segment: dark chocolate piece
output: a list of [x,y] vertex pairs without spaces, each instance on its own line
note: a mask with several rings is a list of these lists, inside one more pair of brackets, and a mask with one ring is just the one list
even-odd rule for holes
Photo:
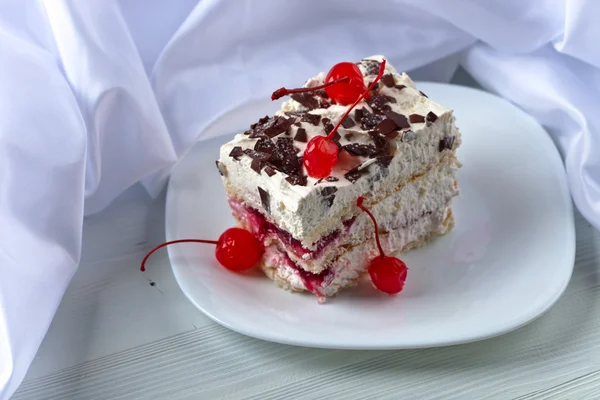
[[440,140],[438,148],[440,152],[441,152],[446,149],[451,150],[453,146],[455,140],[455,136],[447,136]]
[[426,121],[428,122],[428,126],[429,125],[434,122],[438,119],[438,116],[434,113],[431,110],[426,116]]
[[235,146],[228,155],[236,160],[239,160],[239,156],[240,157],[244,154],[242,148],[239,146]]
[[329,176],[328,177],[324,179],[329,182],[335,182],[340,180],[337,177]]
[[251,170],[252,169],[259,174],[262,168],[264,163],[262,160],[258,159],[253,159],[250,166],[251,166]]
[[388,103],[396,103],[396,98],[382,94],[378,94],[371,97],[368,101],[368,103],[374,111],[378,113],[382,113],[385,111],[391,111],[391,108]]
[[268,213],[270,213],[270,197],[269,193],[260,187],[257,187],[261,200],[261,202],[264,208],[267,212]]
[[356,125],[355,121],[350,117],[348,115],[342,122],[342,127],[347,129],[352,127]]
[[367,109],[363,109],[363,115],[361,121],[361,125],[363,129],[367,130],[372,129],[378,124],[385,118],[383,115],[370,113]]
[[411,127],[408,121],[408,120],[404,115],[397,113],[393,111],[386,111],[385,114],[387,118],[391,119],[398,125],[398,129],[402,129]]
[[366,72],[367,75],[375,75],[379,74],[380,62],[373,60],[368,60],[364,59],[359,62],[364,65]]
[[303,175],[291,175],[286,178],[286,181],[293,185],[306,186],[307,182],[307,177]]
[[344,138],[348,141],[352,141],[353,137],[354,137],[353,133],[346,133],[345,135],[344,133]]
[[291,98],[299,103],[305,107],[309,110],[311,110],[319,108],[319,102],[317,98],[311,93],[295,93],[291,95]]
[[402,90],[407,87],[404,85],[396,85],[395,88],[399,90]]
[[272,138],[287,131],[290,126],[295,122],[295,118],[286,118],[282,116],[277,116],[273,118],[262,118],[258,123],[251,125],[251,130],[247,132],[250,138],[256,138],[267,137]]
[[409,117],[409,122],[412,123],[421,123],[425,122],[425,118],[423,115],[417,114],[411,114]]
[[307,142],[307,137],[306,130],[303,128],[299,128],[297,131],[295,137],[294,135],[294,140],[305,143]]
[[276,172],[270,165],[268,165],[264,168],[264,172],[270,177],[273,176]]
[[382,150],[375,147],[377,146],[366,144],[353,143],[342,146],[342,148],[350,154],[354,156],[370,156],[378,153]]
[[355,109],[354,113],[354,117],[356,121],[361,122],[361,121],[363,117],[363,109],[361,108],[359,109]]
[[353,183],[354,183],[362,176],[366,173],[367,168],[362,168],[364,169],[359,170],[360,165],[358,166],[353,168],[344,175],[347,180]]
[[319,124],[321,117],[320,115],[317,115],[309,113],[304,113],[304,114],[301,119],[302,122],[307,122],[312,124],[316,126]]
[[386,135],[386,136],[399,128],[398,124],[393,120],[389,118],[386,118],[378,124],[375,128],[375,130],[382,134]]
[[374,143],[376,148],[380,150],[386,147],[387,142],[386,138],[385,138],[376,132],[374,131],[369,131],[368,133]]
[[245,149],[244,152],[248,156],[253,159],[257,159],[260,161],[267,161],[270,157],[271,159],[271,154],[265,152],[249,149]]
[[425,97],[428,98],[428,96],[424,93],[421,91],[419,91],[420,94]]
[[386,74],[382,76],[381,81],[386,87],[394,87],[395,85],[395,81],[393,75],[389,74]]
[[217,159],[215,162],[216,162],[216,166],[218,170],[220,175],[223,176],[224,174],[221,167],[220,163]]

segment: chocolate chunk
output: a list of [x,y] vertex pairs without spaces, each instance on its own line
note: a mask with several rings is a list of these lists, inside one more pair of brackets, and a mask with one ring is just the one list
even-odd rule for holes
[[265,210],[269,213],[270,213],[270,197],[269,193],[260,187],[257,187],[261,200],[261,202]]
[[326,134],[328,134],[334,129],[334,125],[332,124],[331,123],[329,118],[322,118],[321,122],[323,123],[324,129]]
[[342,127],[347,129],[352,127],[356,125],[355,121],[351,118],[348,115],[342,122]]
[[269,162],[277,169],[289,175],[298,173],[301,167],[300,158],[296,155],[299,153],[299,149],[294,146],[292,138],[280,137],[275,143],[275,150]]
[[380,62],[373,60],[368,60],[364,59],[360,62],[365,68],[367,76],[368,75],[375,75],[379,74]]
[[264,168],[264,172],[270,177],[273,176],[276,172],[270,165],[268,165]]
[[441,152],[446,149],[451,150],[453,146],[455,140],[455,136],[447,136],[440,140],[438,148],[440,152]]
[[420,94],[425,97],[428,98],[428,96],[424,93],[421,91],[419,91]]
[[249,132],[250,138],[256,138],[267,137],[272,138],[287,131],[290,126],[295,122],[295,118],[286,118],[282,116],[277,116],[273,118],[262,118],[257,124],[253,124]]
[[391,140],[396,138],[399,134],[399,131],[397,130],[395,130],[391,132],[386,134],[385,136],[387,140]]
[[406,143],[414,141],[416,139],[416,135],[413,131],[409,130],[404,132],[401,140],[403,141],[401,142],[406,142]]
[[221,166],[219,161],[218,160],[214,161],[216,162],[216,166],[218,170],[220,175],[223,176],[224,174],[224,173]]
[[331,139],[331,141],[337,144],[338,144],[338,148],[339,146],[339,142],[341,138],[341,135],[336,131]]
[[240,157],[244,154],[242,148],[239,146],[237,146],[233,148],[229,154],[229,156],[235,159],[235,160],[239,160],[239,156]]
[[377,162],[382,165],[382,166],[387,168],[391,162],[392,158],[393,160],[393,155],[387,155],[383,156],[377,157]]
[[393,120],[389,118],[386,118],[378,124],[375,128],[375,130],[382,134],[386,135],[386,136],[399,128],[398,124]]
[[344,138],[348,141],[352,141],[354,136],[353,133],[346,133],[344,136]]
[[304,114],[301,119],[302,122],[307,122],[312,124],[316,126],[319,124],[321,117],[322,116],[314,114],[308,113],[304,113]]
[[384,116],[377,114],[373,114],[368,111],[369,110],[363,109],[363,115],[361,121],[361,125],[363,129],[367,130],[372,129],[384,119]]
[[294,135],[294,140],[305,143],[307,142],[307,137],[306,130],[303,128],[299,128],[297,131],[295,137]]
[[275,145],[273,141],[265,137],[261,138],[255,143],[254,150],[262,152],[273,155],[275,151]]
[[342,148],[350,154],[354,156],[370,156],[381,151],[375,145],[364,144],[352,143],[343,146]]
[[295,93],[291,95],[291,98],[299,103],[305,107],[309,110],[311,110],[319,108],[319,102],[317,98],[311,93]]
[[370,88],[372,84],[373,86],[371,89],[371,93],[375,94],[376,93],[379,91],[380,85],[378,81],[375,85],[374,82],[375,82],[374,80],[369,82],[368,81],[367,88]]
[[307,177],[302,175],[291,175],[286,178],[286,181],[293,185],[306,186],[307,182]]
[[356,109],[354,113],[355,119],[356,121],[360,122],[362,120],[363,116],[363,110],[361,107],[360,109]]
[[245,148],[244,153],[253,159],[261,161],[267,161],[270,157],[271,159],[271,154],[264,152],[259,151],[250,149],[246,149]]
[[314,184],[314,186],[315,186],[321,183],[322,182],[324,178],[321,178],[317,180]]
[[407,119],[404,115],[397,113],[393,111],[386,111],[385,114],[387,118],[392,119],[397,125],[399,130],[400,129],[408,128],[411,126],[410,125]]
[[326,197],[331,195],[335,193],[338,189],[334,186],[326,186],[328,187],[323,187],[320,192],[321,196]]
[[332,195],[328,197],[323,198],[327,206],[330,207],[331,207],[335,198],[335,195]]
[[359,170],[360,165],[358,166],[353,168],[344,175],[347,180],[353,183],[354,183],[362,176],[366,173],[367,168],[362,168],[364,169]]
[[411,114],[409,117],[410,124],[411,123],[421,123],[425,122],[425,117],[419,114]]
[[389,74],[386,74],[382,76],[381,81],[386,87],[394,87],[395,85],[395,81],[393,75]]
[[262,168],[264,163],[262,160],[258,159],[253,159],[250,166],[251,166],[251,170],[252,169],[259,174]]
[[368,103],[375,112],[381,113],[385,111],[391,111],[391,108],[388,103],[396,103],[396,98],[382,94],[378,94],[371,97],[368,101]]
[[385,138],[376,132],[374,131],[367,132],[375,144],[375,147],[381,150],[382,149],[386,146],[387,142]]
[[335,177],[331,176],[328,176],[328,177],[324,179],[329,182],[334,182],[339,181],[339,179]]
[[434,122],[438,119],[438,116],[434,113],[431,111],[427,114],[426,119],[426,120],[428,124],[429,125]]
[[404,85],[396,85],[395,88],[399,90],[402,90],[407,87]]

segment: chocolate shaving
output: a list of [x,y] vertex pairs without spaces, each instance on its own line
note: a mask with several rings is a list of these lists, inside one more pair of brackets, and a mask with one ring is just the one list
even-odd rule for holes
[[396,98],[382,94],[378,94],[371,97],[368,101],[368,103],[374,111],[378,113],[382,113],[385,111],[391,111],[391,107],[386,103],[396,103]]
[[315,96],[311,93],[295,93],[291,95],[291,98],[299,103],[305,107],[309,110],[311,110],[319,108],[319,103],[318,99],[314,97]]
[[352,127],[356,125],[355,121],[350,117],[348,115],[342,122],[342,127],[347,129]]
[[387,141],[383,136],[374,131],[369,131],[368,133],[374,143],[376,148],[380,150],[386,147]]
[[272,155],[275,151],[275,145],[273,141],[267,138],[262,137],[264,138],[261,138],[255,143],[254,150],[261,152],[267,153]]
[[275,150],[272,155],[272,157],[269,161],[273,166],[275,168],[289,175],[297,174],[301,168],[300,157],[297,156],[299,149],[294,146],[292,138],[280,137],[275,143]]
[[399,128],[398,124],[393,120],[389,118],[386,118],[378,124],[375,128],[375,130],[382,134],[386,135],[386,136]]
[[335,182],[340,180],[337,177],[329,176],[328,177],[324,179],[329,182]]
[[404,89],[405,88],[407,87],[404,85],[397,85],[394,87],[400,91]]
[[421,123],[425,122],[425,118],[423,115],[417,114],[411,114],[409,117],[409,122],[412,123]]
[[389,163],[390,165],[392,158],[393,160],[393,155],[387,155],[383,156],[377,157],[377,162],[383,167],[389,167]]
[[434,113],[431,110],[426,116],[426,120],[428,124],[429,125],[434,122],[438,119],[438,116]]
[[301,119],[302,122],[307,122],[312,124],[316,126],[318,125],[321,119],[321,116],[319,115],[308,113],[304,113],[304,114]]
[[251,125],[251,130],[246,132],[249,132],[250,138],[256,138],[267,137],[272,138],[282,133],[286,132],[291,125],[295,122],[295,118],[286,118],[282,116],[275,116],[277,117],[267,119],[263,118],[256,124]]
[[250,166],[251,166],[251,170],[252,169],[259,174],[262,168],[264,163],[262,160],[258,159],[253,159]]
[[395,85],[395,81],[393,75],[389,74],[386,74],[382,76],[381,81],[386,87],[394,87]]
[[314,184],[314,186],[315,186],[321,183],[322,182],[324,178],[321,178],[317,180]]
[[330,119],[328,118],[322,118],[321,122],[323,123],[324,129],[327,135],[328,134],[334,129],[334,128],[333,124],[330,123]]
[[363,129],[367,130],[372,129],[384,119],[384,116],[383,116],[379,114],[374,114],[370,113],[367,109],[363,109],[363,115],[361,121],[361,125]]
[[338,189],[334,186],[326,186],[328,187],[323,187],[320,192],[320,194],[324,197],[330,196],[331,195],[335,193]]
[[229,154],[229,156],[235,159],[235,160],[239,160],[239,156],[240,157],[244,154],[242,148],[239,146],[237,146],[233,148]]
[[331,139],[331,141],[338,145],[338,147],[340,147],[339,142],[341,138],[341,135],[336,131]]
[[261,200],[261,202],[264,208],[267,212],[268,213],[270,213],[270,197],[269,193],[260,187],[257,187]]
[[355,109],[354,116],[356,121],[360,122],[362,120],[363,116],[363,109],[361,108],[359,109]]
[[447,136],[440,140],[438,148],[440,153],[441,152],[446,149],[451,150],[453,146],[455,140],[455,136]]
[[375,75],[379,74],[380,62],[373,60],[368,60],[364,59],[359,62],[364,65],[366,72],[367,75]]
[[223,170],[222,169],[221,163],[217,160],[214,162],[216,162],[216,166],[220,175],[223,176],[224,174]]
[[354,156],[370,156],[378,153],[382,150],[373,145],[365,144],[352,143],[343,146],[342,148],[350,154]]
[[419,91],[420,94],[425,97],[428,98],[428,96],[424,93],[421,91]]
[[354,183],[362,176],[367,172],[365,167],[364,169],[359,170],[360,165],[353,168],[344,175],[346,179],[352,183]]
[[307,142],[307,134],[305,129],[303,128],[299,128],[297,131],[295,137],[294,135],[294,140],[305,143]]
[[400,129],[408,128],[411,126],[410,125],[407,119],[404,115],[397,113],[393,111],[386,111],[385,114],[387,118],[392,119],[397,125],[399,130]]
[[264,152],[259,151],[250,149],[245,149],[244,152],[247,155],[251,158],[255,160],[263,161],[267,161],[270,157],[271,159],[271,154]]
[[264,172],[270,177],[273,176],[276,172],[270,165],[268,165],[264,168]]
[[352,141],[353,137],[354,137],[353,133],[346,133],[344,136],[344,138],[348,141]]
[[286,178],[286,181],[293,185],[306,186],[307,182],[307,177],[303,175],[291,175]]

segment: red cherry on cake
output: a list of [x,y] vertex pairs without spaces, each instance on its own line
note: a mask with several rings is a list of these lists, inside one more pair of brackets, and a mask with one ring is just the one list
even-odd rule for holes
[[[380,65],[378,74],[376,78],[369,87],[364,90],[354,102],[346,111],[332,130],[326,137],[320,136],[313,137],[309,142],[303,154],[303,162],[309,176],[318,179],[329,176],[338,159],[338,149],[336,144],[332,142],[332,139],[344,120],[358,103],[367,96],[383,75],[385,70],[386,61],[384,58]],[[339,83],[331,87],[342,85]],[[323,142],[328,142],[327,146]],[[335,146],[335,155],[333,153]]]
[[380,255],[372,260],[368,267],[368,272],[374,286],[379,290],[388,294],[394,294],[398,293],[403,289],[406,279],[408,270],[405,263],[396,257],[386,256],[380,243],[377,222],[373,215],[363,203],[365,199],[362,196],[357,199],[357,206],[367,214],[373,222],[376,242]]
[[328,96],[338,104],[351,104],[357,100],[367,89],[364,83],[363,75],[357,65],[351,62],[342,62],[333,66],[328,73],[325,79],[325,84],[332,82],[338,81],[342,78],[347,77],[348,79],[337,84],[325,87],[325,90]]
[[141,271],[145,271],[145,265],[149,257],[156,251],[171,244],[184,243],[197,243],[216,244],[215,255],[221,265],[230,270],[238,272],[246,270],[257,264],[260,260],[264,252],[264,247],[249,231],[239,228],[230,228],[223,232],[217,241],[197,239],[183,239],[166,242],[155,247],[147,253],[143,260],[140,267]]

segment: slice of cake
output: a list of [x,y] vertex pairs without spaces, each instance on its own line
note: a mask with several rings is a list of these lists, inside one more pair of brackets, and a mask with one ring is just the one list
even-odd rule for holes
[[[331,139],[339,149],[338,160],[328,176],[316,179],[308,175],[302,159],[308,142],[316,136],[327,136],[352,105],[335,103],[325,90],[293,94],[272,117],[266,116],[222,146],[217,164],[233,214],[239,225],[253,233],[266,246],[261,266],[267,276],[285,288],[296,291],[310,291],[322,299],[356,283],[365,274],[370,260],[378,254],[371,220],[356,205],[357,198],[364,196],[377,221],[382,245],[386,252],[402,252],[424,244],[434,237],[447,233],[454,226],[450,202],[459,193],[455,174],[460,166],[455,153],[462,140],[451,110],[433,101],[417,89],[413,81],[405,74],[399,74],[389,63],[382,78],[369,93],[368,100],[360,101],[343,121]],[[377,76],[383,57],[372,56],[357,63],[365,87],[370,86]],[[306,88],[323,85],[327,75],[322,73],[304,83]]]

